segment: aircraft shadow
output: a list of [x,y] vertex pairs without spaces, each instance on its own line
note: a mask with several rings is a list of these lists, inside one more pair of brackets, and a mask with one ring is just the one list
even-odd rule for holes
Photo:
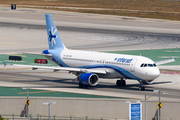
[[[135,84],[127,84],[126,86],[122,86],[118,87],[114,82],[114,84],[110,83],[109,84],[105,83],[101,83],[96,86],[92,87],[93,86],[89,87],[79,88],[79,86],[77,82],[73,82],[72,79],[52,79],[54,80],[48,79],[42,79],[38,80],[25,80],[22,82],[31,83],[36,83],[40,82],[43,84],[40,84],[45,86],[39,86],[39,88],[71,88],[86,89],[93,90],[100,89],[109,88],[113,90],[128,90],[139,91],[139,85],[140,85],[139,83]],[[144,84],[145,88],[146,88],[145,91],[153,91],[154,87],[152,86],[151,88],[151,85],[156,84],[162,84],[171,83],[171,81],[167,81],[163,82],[156,82],[152,84]],[[49,82],[56,83],[60,83],[57,85],[52,85],[47,83]],[[38,86],[31,86],[34,88],[38,88]],[[21,82],[23,81],[18,81],[17,79],[17,82]],[[29,85],[28,87],[30,87]]]

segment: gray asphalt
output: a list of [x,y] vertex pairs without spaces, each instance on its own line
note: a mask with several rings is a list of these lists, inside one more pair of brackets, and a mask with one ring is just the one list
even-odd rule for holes
[[[133,18],[128,17],[114,16],[90,14],[77,13],[57,11],[40,10],[23,8],[12,11],[5,7],[1,7],[0,10],[0,53],[19,52],[41,51],[48,48],[47,43],[44,14],[47,13],[51,14],[56,24],[57,28],[61,33],[60,35],[68,48],[79,49],[107,50],[120,50],[139,49],[158,48],[156,49],[167,47],[180,47],[180,35],[179,37],[180,22],[149,19]],[[161,75],[153,85],[146,85],[146,91],[139,91],[139,83],[136,81],[127,81],[127,86],[119,89],[115,84],[116,80],[101,79],[98,86],[85,89],[78,88],[78,84],[71,81],[76,77],[73,75],[62,73],[52,73],[52,71],[42,71],[18,70],[0,70],[0,84],[4,86],[19,87],[29,87],[44,88],[56,91],[57,90],[61,91],[76,92],[80,93],[85,92],[91,94],[104,94],[112,96],[120,96],[132,98],[143,99],[145,94],[149,96],[154,95],[153,90],[159,90],[164,91],[169,94],[162,94],[163,100],[179,101],[180,93],[179,76]],[[152,100],[158,100],[157,96],[155,97],[151,97]]]
[[[105,43],[100,43],[95,45],[93,44],[94,45],[72,46],[68,46],[69,48],[76,49],[91,49],[100,48],[115,47],[139,45],[141,45],[149,43],[159,44],[164,43],[162,44],[168,43],[166,44],[171,43],[175,44],[180,42],[180,35],[178,34],[171,34],[161,33],[143,32],[135,31],[117,30],[102,29],[94,28],[87,28],[77,27],[61,26],[57,26],[57,29],[60,31],[72,32],[77,33],[96,34],[101,34],[115,36],[121,36],[123,40],[124,39],[121,43],[121,40]],[[45,25],[41,25],[29,24],[16,23],[0,22],[0,27],[17,28],[20,30],[25,28],[33,30],[34,29],[41,29],[46,30],[46,26]],[[157,41],[158,39],[158,43]]]
[[[102,29],[94,28],[95,29],[91,28],[74,27],[64,26],[56,26],[59,31],[65,31],[81,33],[85,32],[86,33],[97,33],[104,34],[121,35],[126,35],[130,36],[134,35],[138,35],[143,37],[144,36],[150,36],[158,38],[161,37],[172,37],[177,38],[175,37],[179,38],[180,33],[178,34],[174,33],[174,34],[156,33],[149,32],[143,31],[145,32],[141,31],[143,32],[136,31],[118,30]],[[46,30],[46,25],[27,24],[19,23],[15,23],[11,22],[13,23],[5,22],[0,22],[0,27],[11,27],[9,28],[13,27],[21,29],[25,28],[30,29],[42,29]]]
[[[21,70],[1,70],[0,73],[0,82],[2,83],[6,82],[7,86],[16,87],[23,87],[36,88],[47,89],[56,91],[60,91],[63,89],[68,89],[70,90],[66,92],[72,92],[81,93],[84,91],[88,91],[89,94],[95,94],[100,95],[105,94],[108,96],[120,96],[126,93],[126,97],[143,100],[144,99],[144,95],[151,96],[155,94],[152,90],[159,90],[165,92],[169,94],[165,94],[161,93],[162,101],[179,101],[180,99],[180,90],[179,90],[175,88],[166,88],[158,87],[158,83],[160,85],[165,85],[169,83],[169,81],[166,81],[162,82],[157,80],[154,84],[149,85],[145,85],[146,89],[145,91],[139,91],[139,83],[130,80],[126,81],[128,82],[126,86],[124,87],[118,87],[114,84],[116,80],[106,79],[100,79],[100,80],[99,84],[95,87],[81,88],[78,87],[78,83],[72,82],[76,77],[74,75],[66,73],[61,72],[55,73],[51,71],[45,70],[31,71],[33,70],[28,69],[25,69]],[[150,99],[153,100],[158,100],[158,95]],[[113,95],[112,95],[108,93],[113,93]],[[3,85],[5,84],[0,84]]]

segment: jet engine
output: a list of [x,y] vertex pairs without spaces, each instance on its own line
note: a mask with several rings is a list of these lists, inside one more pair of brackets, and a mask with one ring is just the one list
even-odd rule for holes
[[156,80],[147,80],[142,82],[145,84],[151,84]]
[[83,73],[79,76],[78,80],[79,78],[80,83],[86,86],[96,86],[98,84],[99,80],[99,79],[98,75],[97,75],[93,73]]

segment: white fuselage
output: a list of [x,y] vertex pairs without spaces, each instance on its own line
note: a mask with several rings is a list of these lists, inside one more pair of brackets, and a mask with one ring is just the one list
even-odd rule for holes
[[58,62],[60,66],[65,67],[74,67],[78,68],[95,69],[99,69],[104,70],[108,73],[105,75],[103,75],[99,74],[98,76],[102,78],[122,78],[129,79],[142,80],[146,80],[150,81],[153,80],[158,77],[160,73],[154,62],[150,59],[145,57],[139,56],[130,55],[118,54],[107,53],[97,52],[88,51],[72,50],[65,49],[52,56],[56,56],[55,58],[56,62]]

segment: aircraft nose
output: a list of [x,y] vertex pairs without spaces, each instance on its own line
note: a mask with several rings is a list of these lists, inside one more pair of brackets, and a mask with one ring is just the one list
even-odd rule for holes
[[160,73],[159,69],[157,68],[155,68],[152,72],[151,70],[151,75],[150,76],[154,79],[158,77],[159,77]]

